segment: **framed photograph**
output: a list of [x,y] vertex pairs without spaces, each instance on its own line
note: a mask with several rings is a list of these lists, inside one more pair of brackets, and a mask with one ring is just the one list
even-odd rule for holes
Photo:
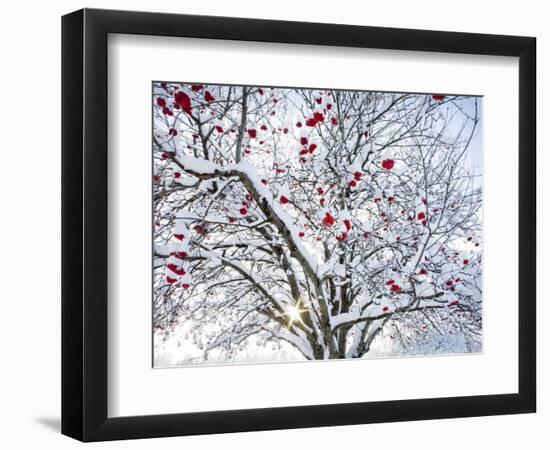
[[93,441],[536,412],[536,279],[535,38],[311,23],[84,9],[62,17],[62,174],[63,178],[62,257],[62,433],[83,441]]

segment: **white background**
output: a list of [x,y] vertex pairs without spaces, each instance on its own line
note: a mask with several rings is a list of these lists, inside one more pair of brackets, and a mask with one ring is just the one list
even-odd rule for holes
[[[0,389],[2,432],[0,442],[7,448],[71,448],[81,445],[59,435],[60,313],[60,15],[81,7],[82,3],[63,1],[55,3],[19,1],[5,4],[0,18],[2,66],[2,159],[0,179],[2,200],[1,240],[2,244],[2,300],[4,305],[0,328],[2,347],[2,381]],[[494,33],[534,35],[538,36],[539,98],[538,108],[539,150],[548,141],[549,132],[544,129],[543,105],[550,106],[547,90],[550,55],[549,37],[543,1],[499,2],[497,7],[469,0],[450,4],[438,1],[409,2],[405,0],[373,4],[354,1],[315,1],[239,2],[215,1],[184,4],[180,1],[122,1],[100,2],[89,0],[85,6],[236,16],[241,16]],[[548,442],[547,424],[550,418],[550,397],[548,387],[539,384],[539,414],[530,415],[359,426],[165,439],[161,441],[144,441],[98,444],[99,448],[150,448],[153,444],[170,448],[258,448],[298,447],[304,444],[321,448],[349,445],[454,449],[469,447],[513,448],[518,447],[543,448]],[[541,300],[539,307],[539,380],[547,379],[549,374],[548,329],[541,329],[550,310]],[[539,231],[550,221],[547,210],[542,208],[542,196],[547,197],[550,182],[542,182],[542,172],[550,163],[549,156],[541,151],[539,162]],[[543,280],[549,264],[539,256],[539,276]],[[543,255],[549,241],[539,232],[539,254]]]
[[[301,405],[508,393],[517,392],[517,299],[509,293],[517,291],[517,109],[509,106],[518,104],[518,67],[516,58],[472,56],[356,49],[334,49],[311,46],[210,41],[191,39],[112,36],[109,45],[109,186],[110,285],[109,299],[109,416],[117,416]],[[483,94],[484,213],[483,262],[484,266],[483,289],[484,333],[483,354],[431,357],[379,359],[308,364],[264,364],[215,367],[171,368],[151,371],[151,216],[151,81],[160,79],[211,82],[220,81],[220,75],[225,83],[308,86],[395,91]],[[327,388],[327,380],[343,380],[347,382],[337,389]],[[305,388],[293,380],[308,380]],[[236,65],[234,61],[247,61],[246,65]],[[224,66],[223,76],[216,70]]]

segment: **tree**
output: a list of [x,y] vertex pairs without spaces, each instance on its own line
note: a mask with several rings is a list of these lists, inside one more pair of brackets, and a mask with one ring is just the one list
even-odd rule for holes
[[442,335],[459,334],[472,345],[479,342],[481,331],[481,183],[468,150],[479,127],[479,99],[470,97],[392,93],[159,83],[153,87],[154,134],[153,138],[154,254],[154,325],[157,335],[168,336],[178,322],[188,323],[195,343],[203,350],[203,362],[214,352],[226,352],[226,359],[251,343],[285,342],[307,359],[361,358],[368,353],[375,338],[392,323],[404,346],[403,332],[418,334],[435,329]]

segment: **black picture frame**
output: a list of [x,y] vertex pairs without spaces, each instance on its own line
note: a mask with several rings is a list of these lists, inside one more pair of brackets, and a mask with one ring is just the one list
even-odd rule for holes
[[[82,441],[92,441],[356,424],[536,412],[536,59],[536,38],[530,37],[478,34],[235,18],[84,9],[62,17],[62,433]],[[108,387],[107,292],[107,197],[107,38],[110,33],[318,45],[519,57],[519,289],[517,293],[519,312],[519,384],[517,393],[456,397],[287,407],[109,418],[107,414]]]

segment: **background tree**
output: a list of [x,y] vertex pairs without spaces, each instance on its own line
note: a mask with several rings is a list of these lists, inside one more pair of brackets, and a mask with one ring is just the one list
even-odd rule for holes
[[157,338],[168,338],[177,324],[186,323],[192,341],[202,350],[201,363],[216,355],[224,361],[251,345],[284,344],[297,350],[306,359],[360,358],[368,353],[375,338],[384,330],[402,351],[434,332],[442,336],[436,347],[425,345],[428,352],[454,351],[458,335],[471,352],[480,349],[481,323],[481,179],[475,171],[476,155],[468,151],[479,126],[479,99],[474,97],[368,92],[160,83],[154,85],[154,325]]

